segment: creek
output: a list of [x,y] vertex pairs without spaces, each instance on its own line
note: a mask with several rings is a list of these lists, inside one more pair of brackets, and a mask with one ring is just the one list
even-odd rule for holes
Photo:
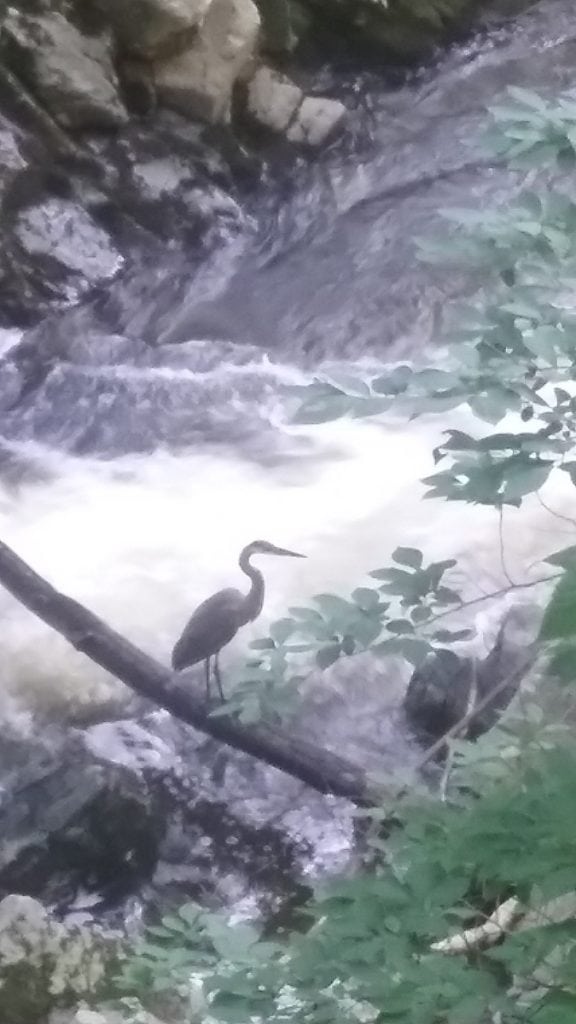
[[[569,530],[534,500],[505,514],[505,571],[501,559],[498,518],[494,510],[422,501],[421,478],[433,470],[432,448],[447,426],[476,425],[462,412],[405,423],[393,417],[294,427],[284,388],[328,369],[361,372],[376,363],[428,358],[441,341],[442,311],[449,300],[475,284],[416,262],[414,240],[442,229],[438,211],[445,206],[492,204],[514,194],[519,179],[489,161],[478,145],[486,109],[511,84],[556,91],[576,85],[576,14],[571,0],[546,0],[512,24],[467,41],[394,87],[373,73],[319,71],[353,110],[354,138],[282,170],[276,158],[247,197],[206,192],[213,209],[215,241],[201,262],[166,248],[134,264],[97,299],[59,313],[28,333],[38,355],[25,372],[13,359],[15,334],[6,332],[0,372],[0,535],[39,571],[164,663],[194,605],[221,586],[244,584],[235,563],[241,547],[258,536],[305,553],[306,561],[262,560],[268,590],[262,618],[230,644],[223,664],[238,658],[271,621],[320,592],[349,593],[401,543],[422,548],[428,558],[457,557],[464,590],[473,597],[542,570],[537,560],[563,542]],[[118,738],[105,710],[121,688],[2,592],[2,685],[7,709],[23,734],[35,728],[28,712],[79,723],[92,722],[110,757]],[[308,708],[316,738],[382,772],[413,765],[420,751],[400,713],[406,675],[372,662],[337,666],[318,683],[320,695]],[[341,869],[350,853],[353,820],[341,801],[322,801],[269,773],[255,786],[249,773],[224,775],[225,800],[254,824],[284,816],[284,831],[307,846],[303,875]],[[254,885],[235,885],[240,867],[219,869],[218,899],[231,905],[249,898]],[[554,478],[548,485],[547,502],[560,511],[570,508],[570,488]],[[155,718],[163,746],[156,759],[168,761],[175,741],[164,717]],[[481,636],[491,631],[493,612],[481,609],[475,621]],[[187,764],[182,730],[178,729],[178,763]]]

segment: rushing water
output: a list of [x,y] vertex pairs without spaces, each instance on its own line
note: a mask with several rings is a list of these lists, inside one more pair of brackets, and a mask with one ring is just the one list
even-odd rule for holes
[[[571,0],[545,0],[512,28],[458,49],[399,89],[387,90],[370,79],[358,92],[353,81],[342,83],[366,138],[351,155],[339,147],[293,169],[289,183],[272,174],[246,206],[229,205],[224,239],[200,269],[177,261],[173,253],[113,285],[106,299],[58,316],[31,334],[30,356],[15,363],[9,350],[0,366],[4,480],[0,492],[0,535],[45,575],[164,662],[193,605],[213,590],[238,583],[237,554],[247,542],[259,536],[307,554],[306,561],[262,559],[268,586],[263,618],[231,644],[228,659],[288,607],[326,589],[347,594],[371,568],[385,564],[397,543],[422,547],[430,557],[460,556],[462,581],[471,597],[495,588],[509,575],[519,582],[538,572],[537,558],[562,543],[571,527],[548,514],[536,500],[505,514],[503,570],[498,519],[492,510],[421,501],[421,478],[433,469],[431,450],[449,419],[351,421],[309,428],[291,426],[286,410],[283,385],[307,380],[316,368],[338,361],[356,367],[433,347],[436,314],[448,297],[471,284],[415,264],[414,238],[437,228],[437,210],[444,205],[493,203],[518,187],[515,178],[487,161],[476,144],[485,109],[510,83],[557,88],[576,85],[576,13]],[[98,704],[115,684],[7,596],[1,596],[3,684],[33,705],[64,710]],[[391,765],[415,756],[409,737],[381,723],[400,702],[400,681],[373,673],[354,681],[354,702],[347,704],[345,726],[327,717],[325,731],[358,757],[372,744],[376,757]],[[548,487],[548,501],[559,510],[570,508],[570,490],[555,480]],[[471,422],[460,412],[449,423]]]

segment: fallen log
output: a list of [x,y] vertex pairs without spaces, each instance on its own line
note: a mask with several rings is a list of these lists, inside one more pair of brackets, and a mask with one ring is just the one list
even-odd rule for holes
[[5,544],[0,541],[0,584],[27,608],[65,638],[70,644],[138,694],[168,711],[180,720],[224,743],[286,773],[322,793],[343,797],[360,806],[373,806],[383,797],[364,769],[328,750],[320,748],[281,729],[262,724],[244,726],[232,716],[210,716],[210,707],[194,688],[138,648],[77,601],[59,592]]

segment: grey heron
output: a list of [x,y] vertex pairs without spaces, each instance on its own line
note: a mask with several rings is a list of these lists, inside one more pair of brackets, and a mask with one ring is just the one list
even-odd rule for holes
[[245,595],[235,588],[227,588],[219,591],[200,604],[190,618],[172,652],[172,666],[175,671],[180,671],[203,661],[205,666],[206,698],[210,700],[211,662],[213,658],[215,680],[220,698],[224,700],[218,656],[220,652],[232,639],[241,627],[254,620],[261,614],[264,600],[265,586],[263,574],[251,564],[250,559],[257,554],[267,554],[300,558],[307,557],[293,551],[278,547],[266,541],[257,540],[246,546],[241,552],[238,563],[243,572],[249,576],[251,583],[250,591]]

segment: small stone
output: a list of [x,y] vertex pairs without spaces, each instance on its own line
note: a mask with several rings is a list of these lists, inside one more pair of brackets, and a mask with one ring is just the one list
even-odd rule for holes
[[341,102],[332,99],[317,97],[306,97],[303,101],[293,122],[288,129],[287,136],[290,141],[315,146],[320,146],[342,126],[347,113],[345,106]]
[[264,66],[259,68],[248,85],[248,109],[250,114],[263,125],[277,132],[282,132],[286,130],[303,99],[303,91],[286,77],[270,68]]

